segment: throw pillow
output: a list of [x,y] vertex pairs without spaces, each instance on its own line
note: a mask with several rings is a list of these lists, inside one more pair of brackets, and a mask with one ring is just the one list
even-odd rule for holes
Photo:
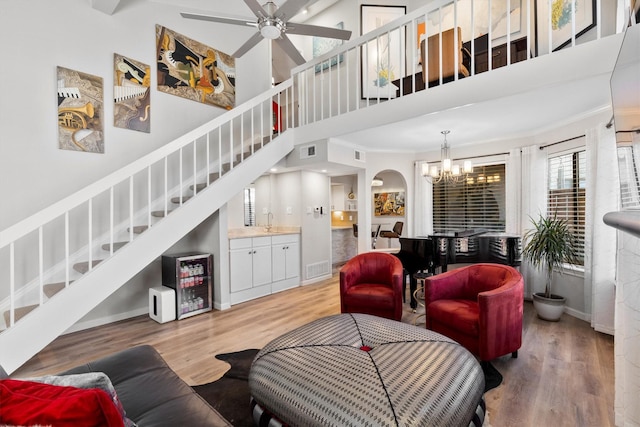
[[60,376],[49,375],[40,377],[28,378],[27,380],[46,384],[62,386],[68,386],[86,389],[97,388],[106,392],[111,398],[114,404],[120,413],[122,417],[125,427],[137,427],[136,423],[126,417],[126,413],[124,408],[118,397],[115,389],[109,377],[104,372],[88,372],[90,373],[64,375]]
[[107,393],[99,389],[82,389],[74,387],[57,386],[30,381],[5,379],[0,381],[0,423],[20,425],[32,425],[36,424],[51,425],[58,427],[72,427],[81,425],[88,427],[98,426],[119,427],[124,426],[122,416]]

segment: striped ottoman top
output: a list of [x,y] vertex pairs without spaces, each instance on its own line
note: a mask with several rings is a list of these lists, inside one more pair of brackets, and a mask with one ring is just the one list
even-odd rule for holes
[[445,336],[425,329],[395,321],[365,314],[339,314],[317,320],[289,332],[271,341],[255,357],[249,374],[249,386],[255,403],[284,424],[296,426],[460,426],[483,424],[477,417],[484,418],[484,374],[475,357],[460,345]]

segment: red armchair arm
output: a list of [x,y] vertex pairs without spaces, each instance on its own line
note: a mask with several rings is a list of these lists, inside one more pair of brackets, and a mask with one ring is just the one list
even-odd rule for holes
[[490,360],[508,353],[520,347],[522,342],[523,300],[523,291],[524,285],[522,275],[517,279],[514,275],[501,287],[478,294],[480,344],[480,360]]

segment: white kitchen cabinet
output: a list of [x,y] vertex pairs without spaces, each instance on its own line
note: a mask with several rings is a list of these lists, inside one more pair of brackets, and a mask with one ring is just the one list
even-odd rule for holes
[[300,282],[300,251],[299,234],[278,234],[278,235],[230,239],[229,243],[230,275],[230,296],[231,304],[235,304],[294,287],[299,286]]
[[289,235],[280,235],[272,237],[272,292],[276,292],[298,286],[300,275],[300,254],[299,235],[295,234]]
[[239,297],[245,300],[251,298],[245,298],[248,296],[253,298],[271,293],[270,285],[271,283],[271,268],[272,264],[271,251],[271,237],[255,237],[253,238],[243,238],[230,240],[230,295],[244,295]]
[[338,184],[331,184],[331,211],[345,211],[345,194],[344,185]]

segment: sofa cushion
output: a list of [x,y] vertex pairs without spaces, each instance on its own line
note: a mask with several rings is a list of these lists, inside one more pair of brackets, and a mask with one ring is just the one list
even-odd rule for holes
[[0,413],[0,422],[8,424],[21,425],[53,425],[57,427],[94,426],[122,427],[124,423],[120,413],[107,393],[99,389],[84,389],[66,386],[59,386],[23,380],[4,379],[0,381],[0,402],[2,402]]
[[151,345],[133,347],[75,368],[63,373],[68,374],[98,371],[103,372],[109,377],[116,390],[128,417],[141,426],[167,427],[182,426],[232,426],[229,422],[206,402],[169,367],[161,356]]
[[452,329],[466,335],[475,336],[479,335],[479,307],[477,302],[469,300],[459,299],[451,299],[449,300],[438,300],[429,304],[428,309],[428,313],[429,317],[434,319]]

